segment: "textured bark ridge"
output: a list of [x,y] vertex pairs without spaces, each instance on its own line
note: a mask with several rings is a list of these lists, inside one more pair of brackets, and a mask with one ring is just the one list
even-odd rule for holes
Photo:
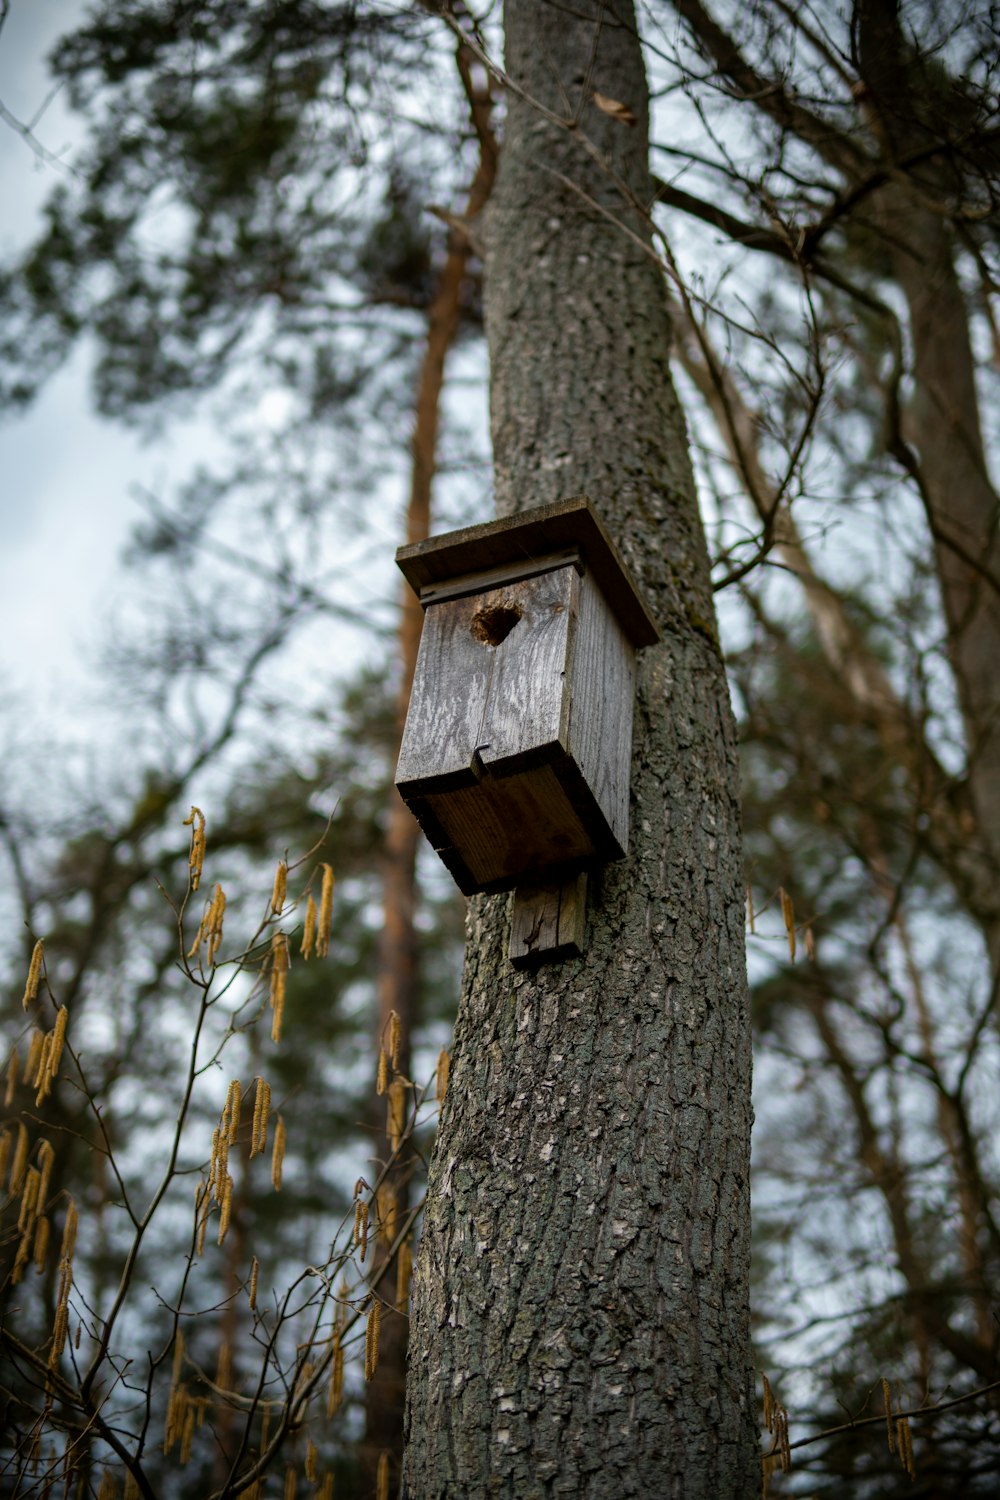
[[[488,224],[488,308],[497,499],[501,515],[585,491],[599,506],[664,629],[664,643],[641,654],[633,756],[630,857],[592,878],[585,954],[533,973],[515,972],[507,960],[510,897],[477,898],[470,906],[468,951],[449,1090],[435,1150],[412,1316],[405,1493],[412,1498],[578,1496],[742,1500],[759,1492],[748,1319],[750,1070],[735,735],[713,621],[706,556],[687,458],[684,424],[668,377],[669,327],[663,286],[639,216],[630,212],[606,164],[646,202],[646,84],[631,6],[507,0],[507,69],[527,94],[561,117],[580,109],[577,135],[549,123],[527,100],[510,97],[506,141]],[[640,122],[631,128],[593,105],[593,91],[626,104]]]

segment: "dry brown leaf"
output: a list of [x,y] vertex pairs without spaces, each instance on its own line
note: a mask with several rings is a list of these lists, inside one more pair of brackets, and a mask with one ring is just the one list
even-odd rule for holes
[[783,919],[787,935],[790,959],[794,961],[796,954],[796,938],[794,908],[792,898],[784,888],[779,888],[779,895]]
[[638,119],[631,109],[622,102],[603,95],[595,90],[593,94],[593,101],[597,108],[609,116],[630,127],[638,126]]

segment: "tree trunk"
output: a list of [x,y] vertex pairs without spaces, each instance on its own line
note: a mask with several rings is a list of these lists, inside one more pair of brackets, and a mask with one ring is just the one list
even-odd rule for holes
[[[973,810],[964,834],[970,852],[980,862],[981,882],[996,888],[995,874],[1000,858],[1000,676],[996,670],[1000,638],[1000,498],[990,479],[983,442],[967,302],[959,281],[947,206],[965,185],[941,147],[941,124],[948,97],[935,94],[930,76],[904,33],[898,0],[858,0],[854,18],[860,69],[879,146],[890,162],[921,146],[928,157],[872,199],[896,279],[907,301],[914,390],[891,449],[919,486],[933,539],[935,561],[967,747],[967,782]],[[994,900],[993,920],[983,928],[990,955],[995,992],[1000,985],[1000,916]]]
[[[641,655],[634,744],[630,857],[593,877],[585,955],[526,975],[508,966],[509,898],[478,898],[470,907],[469,942],[449,1089],[434,1155],[412,1315],[404,1494],[416,1500],[447,1496],[699,1497],[742,1500],[759,1492],[748,1317],[750,1067],[735,736],[713,618],[706,552],[694,498],[682,417],[670,383],[667,299],[642,215],[630,209],[614,174],[648,203],[646,81],[630,3],[559,7],[507,0],[507,69],[528,99],[510,93],[506,140],[488,222],[487,307],[498,511],[503,515],[584,491],[598,504],[661,623],[665,641]],[[594,106],[593,90],[633,111],[633,126]],[[536,104],[564,118],[579,109],[579,131],[548,122]]]
[[[942,220],[913,203],[903,190],[886,191],[880,205],[898,231],[904,225],[899,244],[890,241],[897,278],[908,302],[913,350],[914,397],[903,419],[903,435],[916,455],[948,627],[950,653],[966,730],[969,788],[978,826],[966,830],[993,878],[1000,859],[1000,676],[996,667],[1000,645],[1000,501],[991,483],[982,446],[973,357],[965,303],[958,281],[949,234]],[[1000,922],[988,937],[995,975],[1000,977]]]
[[[995,743],[992,758],[971,756],[966,786],[956,787],[955,778],[937,758],[911,705],[897,692],[884,665],[853,620],[842,595],[818,573],[789,508],[783,508],[760,459],[758,441],[763,426],[761,416],[746,405],[728,367],[712,354],[704,329],[695,338],[690,324],[681,336],[678,352],[685,371],[701,393],[728,450],[729,460],[763,521],[773,525],[774,559],[800,583],[819,645],[830,670],[851,696],[859,715],[874,724],[886,754],[906,772],[928,851],[951,882],[960,901],[981,930],[990,956],[995,986],[1000,978],[1000,890],[996,878],[997,862],[984,843],[1000,839],[1000,796],[994,798],[988,788],[1000,775],[1000,745]],[[1000,703],[996,684],[982,670],[966,679],[976,685],[978,696],[963,692],[970,740],[984,746],[989,736],[1000,742]],[[916,369],[926,368],[938,347],[957,343],[970,351],[964,307],[959,312],[953,295],[935,304],[940,325],[914,339]],[[952,657],[975,644],[982,665],[988,640],[981,632],[993,628],[993,659],[1000,648],[1000,618],[990,623],[988,605],[997,603],[984,582],[976,633],[965,642],[962,609],[953,607]],[[949,490],[936,481],[949,474],[948,445],[954,443],[950,426],[925,445],[935,464],[924,469],[923,486],[930,510],[943,504]],[[959,558],[942,542],[934,544],[940,577],[961,572]],[[968,485],[963,492],[966,507],[983,500],[982,483]],[[962,602],[967,614],[973,594],[968,589]],[[958,290],[952,267],[948,283],[952,293]],[[980,510],[980,531],[985,529],[986,508]],[[956,383],[956,390],[970,390],[964,380]],[[981,719],[985,728],[980,736],[975,728]]]

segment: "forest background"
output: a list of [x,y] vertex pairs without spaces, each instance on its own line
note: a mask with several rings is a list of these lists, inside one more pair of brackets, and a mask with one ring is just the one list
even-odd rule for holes
[[[415,917],[419,963],[402,981],[385,948],[385,891],[400,863],[388,810],[400,675],[391,548],[426,523],[432,469],[435,531],[490,516],[478,249],[468,196],[486,197],[493,137],[503,131],[495,16],[453,15],[465,45],[437,18],[407,7],[271,4],[243,18],[225,4],[189,8],[186,32],[156,4],[102,9],[58,54],[62,94],[81,111],[72,150],[51,161],[44,115],[16,143],[56,191],[41,237],[2,283],[5,404],[24,403],[82,349],[101,414],[151,439],[121,593],[84,734],[39,726],[29,705],[10,702],[2,786],[8,969],[7,1213],[5,1493],[31,1493],[67,1465],[95,1495],[120,1482],[119,1432],[147,1427],[154,1494],[224,1493],[248,1455],[287,1492],[368,1494],[394,1477],[404,1272],[461,960],[461,910],[445,876],[422,854]],[[864,58],[863,15],[771,4],[745,11],[737,37],[758,70],[744,77],[699,5],[643,11],[656,114],[659,244],[677,316],[676,357],[718,581],[717,605],[743,739],[751,968],[756,1021],[755,1342],[781,1461],[783,1408],[792,1414],[787,1493],[990,1493],[997,1470],[997,870],[983,779],[996,763],[996,700],[961,648],[996,629],[995,528],[947,534],[933,486],[969,456],[988,488],[996,409],[996,25],[986,7],[909,8],[904,76],[878,86]],[[213,1128],[256,1156],[262,1079],[288,1136],[283,1160],[221,1168]],[[61,1306],[84,1354],[53,1407],[44,1400]],[[151,1142],[177,1140],[179,1156],[147,1228],[143,1198]],[[310,894],[322,929],[325,865],[337,876],[326,958],[301,958]],[[65,1005],[72,1053],[49,1091],[38,1065]],[[418,405],[445,332],[440,433],[427,432]],[[206,1045],[187,1114],[178,1117],[194,1017],[204,1016]],[[183,825],[194,803],[208,816],[203,886],[181,905],[200,857]],[[899,260],[918,239],[942,326]],[[46,966],[23,1026],[22,990],[40,937]],[[197,50],[207,59],[196,111],[179,94]],[[942,375],[927,360],[960,325],[969,335]],[[225,947],[202,911],[219,884],[226,894]],[[962,601],[947,596],[956,557],[976,581]],[[374,1306],[386,1323],[379,1369],[371,1369]],[[595,85],[586,107],[629,113]],[[210,1248],[194,1250],[213,1193]],[[234,1127],[232,1080],[249,1100]],[[88,1379],[95,1353],[117,1371]]]

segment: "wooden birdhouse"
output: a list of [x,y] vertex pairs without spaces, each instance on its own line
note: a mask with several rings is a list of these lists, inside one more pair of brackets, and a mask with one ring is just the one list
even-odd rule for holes
[[636,649],[659,640],[658,630],[596,512],[584,496],[400,548],[396,560],[426,611],[415,676],[396,775],[397,787],[463,892],[497,891],[572,874],[590,864],[621,858],[627,850],[630,769]]

